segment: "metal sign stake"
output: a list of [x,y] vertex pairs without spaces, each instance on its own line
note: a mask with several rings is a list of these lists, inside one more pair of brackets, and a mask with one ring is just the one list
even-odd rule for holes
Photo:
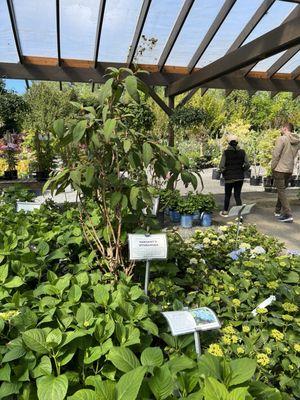
[[201,353],[201,347],[200,336],[198,331],[195,331],[194,334],[195,349],[198,357],[200,357]]
[[148,294],[148,286],[149,282],[150,268],[150,261],[148,260],[146,260],[146,265],[145,278],[145,282],[144,291],[147,296]]

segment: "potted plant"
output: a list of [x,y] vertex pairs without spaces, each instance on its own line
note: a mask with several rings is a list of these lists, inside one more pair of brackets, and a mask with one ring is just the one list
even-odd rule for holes
[[16,134],[12,134],[8,133],[4,136],[3,142],[0,146],[1,156],[5,159],[7,167],[7,169],[4,173],[4,178],[8,180],[15,180],[18,178],[17,169],[16,170],[17,164],[17,154],[19,153],[20,149],[19,142]]
[[175,223],[180,222],[180,214],[178,208],[178,206],[180,198],[180,194],[179,190],[168,190],[167,195],[167,199],[165,203],[167,208],[169,208],[169,212],[170,220]]
[[187,196],[181,197],[178,204],[178,210],[180,214],[180,221],[181,227],[186,228],[191,228],[193,224],[193,215],[194,213],[197,209],[197,204],[193,196],[189,195]]
[[49,178],[49,174],[53,163],[53,152],[50,141],[50,135],[48,134],[44,135],[36,132],[34,136],[34,142],[36,162],[36,177],[37,181],[45,181]]

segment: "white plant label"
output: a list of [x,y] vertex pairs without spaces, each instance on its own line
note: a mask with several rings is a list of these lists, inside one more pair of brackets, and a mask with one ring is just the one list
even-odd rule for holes
[[253,310],[252,309],[252,313],[255,317],[257,314],[257,310],[260,309],[265,308],[270,305],[272,304],[272,302],[276,301],[276,296],[272,295],[266,299],[262,302]]
[[167,238],[166,234],[162,233],[163,234],[153,234],[149,235],[141,234],[129,234],[129,256],[130,260],[146,260],[163,259],[167,259],[167,248],[168,250],[167,242]]
[[41,205],[41,204],[33,202],[17,202],[17,212],[22,210],[26,212],[29,212],[35,209],[39,209]]

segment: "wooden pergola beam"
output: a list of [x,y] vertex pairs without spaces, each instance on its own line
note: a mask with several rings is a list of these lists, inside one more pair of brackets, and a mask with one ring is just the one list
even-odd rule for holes
[[254,40],[219,59],[187,77],[182,78],[176,82],[170,84],[167,90],[167,95],[176,95],[182,93],[195,87],[202,85],[227,74],[252,64],[260,60],[271,56],[296,45],[300,44],[300,17],[298,17],[276,28]]

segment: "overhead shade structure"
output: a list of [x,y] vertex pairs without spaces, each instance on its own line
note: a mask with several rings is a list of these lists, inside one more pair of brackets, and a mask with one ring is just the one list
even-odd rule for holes
[[96,85],[106,81],[106,67],[129,67],[136,71],[140,69],[148,71],[148,75],[140,75],[154,100],[170,115],[175,102],[171,99],[167,105],[155,92],[153,86],[165,86],[167,95],[172,98],[181,93],[188,92],[187,97],[180,102],[180,106],[184,105],[198,89],[219,88],[229,93],[234,89],[247,90],[252,93],[258,90],[266,90],[274,94],[283,91],[293,92],[295,99],[300,93],[300,0],[162,0],[25,0],[2,0],[0,4],[0,77],[7,79],[23,79],[28,81],[41,80],[64,82],[89,82],[93,91]]

